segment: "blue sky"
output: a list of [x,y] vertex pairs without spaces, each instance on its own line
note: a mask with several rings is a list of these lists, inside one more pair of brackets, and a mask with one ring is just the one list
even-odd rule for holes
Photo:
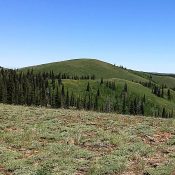
[[167,72],[175,73],[175,0],[0,0],[0,65],[3,66],[13,68],[50,62],[76,58],[97,58],[118,65],[123,65],[132,69],[148,71]]

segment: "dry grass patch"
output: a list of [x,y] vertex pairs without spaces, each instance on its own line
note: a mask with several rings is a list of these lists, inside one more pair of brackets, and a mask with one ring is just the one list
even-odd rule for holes
[[108,114],[92,112],[59,109],[59,110],[41,108],[14,106],[0,104],[0,174],[11,175],[67,175],[101,175],[105,174],[113,175],[117,174],[128,175],[142,175],[146,174],[157,175],[170,175],[175,172],[175,123],[174,119],[162,119],[145,117],[125,116],[114,114]]

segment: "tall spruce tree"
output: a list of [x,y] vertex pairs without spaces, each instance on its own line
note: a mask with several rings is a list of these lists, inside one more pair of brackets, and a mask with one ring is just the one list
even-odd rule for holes
[[87,92],[91,91],[90,90],[90,86],[89,81],[86,89]]
[[61,100],[61,94],[59,92],[58,87],[56,88],[55,101],[55,108],[61,108],[61,103],[62,105]]
[[70,102],[69,96],[69,92],[67,88],[66,98],[65,103],[65,108],[69,108]]
[[169,88],[167,92],[168,100],[171,100],[171,92]]

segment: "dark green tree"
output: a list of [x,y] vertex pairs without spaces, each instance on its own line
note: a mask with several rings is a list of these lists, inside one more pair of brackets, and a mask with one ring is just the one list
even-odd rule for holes
[[55,108],[61,108],[62,103],[61,100],[61,94],[59,92],[58,87],[56,88],[55,101],[54,99],[55,103]]
[[87,92],[91,91],[90,90],[90,86],[89,81],[86,89]]
[[125,83],[123,91],[127,93],[128,92],[128,88],[127,83]]
[[167,92],[168,100],[171,100],[171,92],[169,88]]
[[101,80],[100,84],[102,85],[104,82],[102,77]]
[[69,108],[70,102],[69,96],[69,92],[68,89],[66,95],[65,108]]

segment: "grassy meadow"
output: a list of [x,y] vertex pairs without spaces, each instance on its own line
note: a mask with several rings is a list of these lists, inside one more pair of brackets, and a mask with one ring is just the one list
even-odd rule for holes
[[29,107],[8,105],[0,104],[0,175],[88,175],[145,175],[172,175],[175,171],[175,119],[165,119],[146,117],[126,116],[114,114],[100,113],[83,111],[59,109],[52,109]]

